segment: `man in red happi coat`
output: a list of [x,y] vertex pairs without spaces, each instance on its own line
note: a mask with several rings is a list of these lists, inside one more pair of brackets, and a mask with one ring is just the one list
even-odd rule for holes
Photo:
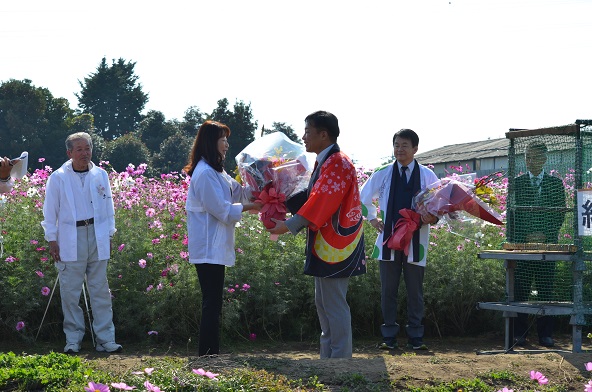
[[350,310],[346,300],[349,277],[366,273],[361,206],[356,171],[352,162],[339,148],[336,142],[340,132],[337,118],[329,112],[316,111],[305,118],[305,132],[303,139],[307,152],[317,153],[315,168],[312,174],[304,203],[292,211],[296,213],[286,221],[275,220],[276,226],[268,230],[271,234],[282,234],[289,231],[295,234],[307,227],[306,259],[304,273],[315,277],[315,302],[322,332],[320,339],[320,358],[348,358],[352,356],[352,339]]

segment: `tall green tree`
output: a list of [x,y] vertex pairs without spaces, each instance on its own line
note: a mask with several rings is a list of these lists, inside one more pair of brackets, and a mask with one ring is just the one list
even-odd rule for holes
[[134,73],[135,62],[127,62],[123,59],[113,60],[111,67],[107,63],[104,56],[95,72],[84,78],[84,82],[78,80],[82,91],[76,95],[79,101],[79,106],[83,113],[91,113],[94,117],[94,123],[99,134],[108,140],[112,140],[124,134],[133,130],[142,119],[141,113],[148,100],[148,95],[142,91],[142,85],[138,83],[139,77]]
[[302,144],[302,141],[291,126],[287,125],[283,122],[273,122],[272,128],[266,128],[263,126],[261,130],[261,136],[262,136],[276,132],[281,132],[285,134],[289,139],[297,143]]
[[180,126],[185,135],[189,137],[194,138],[200,125],[209,117],[206,113],[202,112],[198,107],[192,106],[186,110],[183,119]]
[[253,116],[250,103],[246,104],[242,101],[236,101],[232,111],[228,107],[229,102],[225,97],[217,102],[218,106],[213,111],[211,115],[211,119],[224,123],[231,129],[231,136],[229,142],[230,145],[225,163],[225,170],[232,173],[236,167],[235,156],[254,140],[255,131],[257,130],[257,121],[253,121]]
[[177,132],[177,124],[167,121],[163,113],[159,111],[151,110],[139,124],[136,130],[140,138],[152,153],[155,154],[159,153],[160,146],[163,141]]
[[31,167],[41,158],[45,159],[44,165],[58,167],[67,159],[64,142],[70,131],[70,126],[74,113],[65,98],[55,98],[48,89],[34,86],[29,79],[19,80],[12,79],[0,84],[0,156],[16,157],[23,151],[29,151],[29,162]]

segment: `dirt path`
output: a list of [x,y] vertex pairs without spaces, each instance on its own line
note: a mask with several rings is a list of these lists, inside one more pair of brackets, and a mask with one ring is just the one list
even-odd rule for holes
[[[583,385],[592,377],[592,373],[585,370],[585,363],[592,361],[592,353],[551,352],[484,355],[476,352],[503,349],[503,340],[501,336],[474,338],[452,338],[441,340],[425,340],[430,346],[430,351],[417,351],[402,349],[382,351],[375,348],[375,342],[355,342],[353,359],[319,360],[316,345],[279,343],[267,348],[259,348],[255,345],[240,352],[222,354],[216,357],[196,357],[172,351],[159,353],[154,349],[149,356],[168,355],[185,356],[192,367],[200,367],[217,372],[222,372],[231,368],[248,366],[255,369],[265,369],[271,373],[284,375],[291,379],[307,379],[315,376],[331,390],[340,390],[345,384],[351,390],[404,390],[410,385],[418,387],[462,379],[471,379],[478,375],[508,371],[527,378],[531,370],[541,371],[550,381],[550,385],[562,384],[572,390],[583,391]],[[101,366],[120,371],[141,369],[148,356],[140,350],[134,353],[131,347],[123,354],[106,357],[92,353],[87,356]],[[556,350],[571,350],[570,335],[557,339]],[[534,344],[524,349],[539,350],[544,348]],[[366,385],[367,389],[350,388],[355,384]],[[502,387],[510,383],[503,380],[496,385]]]
[[[94,366],[108,371],[114,375],[145,369],[148,360],[166,356],[176,357],[186,361],[191,368],[202,368],[218,373],[223,373],[233,368],[245,368],[262,369],[274,374],[283,375],[289,378],[307,380],[314,376],[330,390],[369,391],[405,390],[410,386],[419,387],[463,379],[472,379],[476,376],[507,371],[527,379],[531,370],[541,371],[550,381],[550,386],[564,385],[570,390],[582,391],[584,385],[592,376],[592,372],[585,371],[585,363],[592,362],[592,353],[571,354],[571,337],[567,335],[556,338],[556,349],[567,352],[522,353],[489,355],[477,354],[482,351],[499,350],[503,349],[503,336],[490,336],[481,337],[436,339],[426,339],[430,351],[416,351],[405,349],[383,351],[376,348],[376,341],[354,341],[354,354],[352,359],[319,360],[317,343],[297,343],[237,342],[235,352],[229,352],[228,346],[222,345],[222,355],[214,357],[195,357],[196,348],[190,347],[160,347],[124,344],[124,353],[110,355],[95,352],[88,341],[83,342],[83,349],[79,356],[92,362]],[[0,351],[6,351],[36,353],[59,352],[63,346],[57,343],[25,348],[0,345]],[[503,380],[487,382],[495,387],[511,386],[511,381]],[[539,350],[544,348],[534,344],[524,349]],[[535,382],[526,381],[530,388],[536,388]]]

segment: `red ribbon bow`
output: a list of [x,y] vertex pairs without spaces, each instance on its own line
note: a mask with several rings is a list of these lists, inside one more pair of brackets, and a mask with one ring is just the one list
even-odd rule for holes
[[421,215],[414,211],[409,209],[402,209],[399,211],[401,218],[396,223],[393,230],[393,234],[382,244],[386,243],[389,248],[395,250],[402,250],[407,257],[409,253],[409,246],[414,233],[420,226]]
[[274,218],[280,220],[285,220],[287,211],[285,205],[286,195],[280,192],[277,192],[275,188],[269,184],[260,192],[253,192],[254,197],[256,198],[255,202],[263,204],[259,214],[260,219],[267,229],[273,228],[276,224],[270,219]]

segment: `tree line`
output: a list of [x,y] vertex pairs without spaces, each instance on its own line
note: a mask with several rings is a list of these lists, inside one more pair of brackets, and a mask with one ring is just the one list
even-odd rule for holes
[[[44,166],[59,167],[66,159],[64,140],[68,134],[81,131],[89,132],[93,140],[93,162],[106,161],[117,171],[122,171],[130,164],[147,163],[149,175],[179,171],[185,165],[197,130],[203,122],[210,119],[224,123],[232,130],[232,140],[225,164],[227,172],[232,172],[235,168],[234,156],[255,139],[258,123],[253,117],[250,103],[238,100],[231,106],[227,98],[218,99],[216,108],[210,113],[202,112],[198,106],[191,106],[186,110],[182,119],[166,119],[162,112],[155,110],[142,114],[150,96],[145,92],[134,70],[136,63],[122,59],[113,59],[110,65],[104,56],[96,70],[79,82],[80,92],[76,94],[79,106],[73,110],[66,98],[56,98],[47,88],[34,86],[30,79],[2,81],[0,85],[0,156],[17,157],[23,151],[28,151],[30,167],[42,157]],[[293,128],[282,122],[274,122],[271,128],[261,127],[260,135],[283,131],[291,140],[301,143]]]

